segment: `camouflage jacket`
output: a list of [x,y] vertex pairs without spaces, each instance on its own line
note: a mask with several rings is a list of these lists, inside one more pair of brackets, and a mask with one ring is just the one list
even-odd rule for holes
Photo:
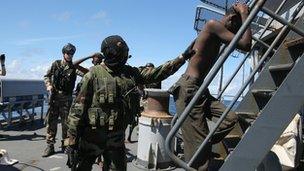
[[44,81],[46,85],[52,85],[54,90],[63,94],[68,95],[72,95],[74,87],[75,87],[76,75],[76,70],[74,66],[70,63],[67,63],[62,60],[56,60],[55,63],[54,61],[44,77]]
[[80,128],[85,127],[90,127],[93,129],[104,129],[110,132],[124,131],[125,127],[127,123],[126,114],[130,112],[132,108],[131,102],[129,96],[130,92],[135,88],[137,84],[147,84],[160,81],[165,79],[177,71],[185,62],[183,59],[177,58],[176,59],[169,61],[162,65],[156,68],[147,70],[140,70],[137,68],[126,65],[119,69],[119,71],[113,71],[104,65],[98,65],[93,67],[82,79],[82,85],[79,93],[71,107],[67,122],[69,134],[76,136],[79,132]]

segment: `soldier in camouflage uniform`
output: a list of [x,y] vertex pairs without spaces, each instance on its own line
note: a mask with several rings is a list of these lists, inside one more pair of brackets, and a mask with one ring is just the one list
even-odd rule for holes
[[[85,58],[83,59],[81,59],[79,63],[78,61],[75,67],[77,68],[76,73],[78,76],[83,77],[91,68],[91,66],[88,70],[88,68],[85,68],[79,65],[81,64],[81,63],[86,60],[86,58],[88,58],[88,57]],[[97,52],[99,53],[94,53],[93,55],[89,56],[90,59],[91,57],[92,59],[92,63],[94,66],[98,65],[103,62],[104,57],[101,53]],[[81,84],[82,86],[82,81],[81,81],[76,85],[76,89],[75,92],[76,96],[77,96],[80,90]]]
[[129,126],[128,136],[127,137],[126,142],[131,143],[132,143],[131,137],[132,135],[133,130],[138,124],[138,119],[142,110],[141,106],[140,105],[141,94],[139,89],[139,85],[135,87],[134,88],[130,94],[129,93],[130,103],[130,107],[132,104],[131,112],[130,110],[129,116],[127,121]]
[[[130,93],[130,98],[134,99],[132,101],[133,108],[132,113],[133,113],[131,117],[130,115],[129,122],[129,129],[127,138],[127,142],[132,142],[131,139],[132,134],[133,130],[138,124],[138,117],[139,117],[141,112],[144,108],[144,105],[146,105],[146,99],[143,99],[141,93],[139,92],[143,92],[142,94],[144,93],[144,89],[147,88],[161,89],[161,81],[157,82],[144,85],[138,85],[138,87],[131,92],[133,93]],[[153,63],[148,63],[144,66],[139,67],[139,69],[140,71],[144,69],[149,70],[153,70],[155,67]]]
[[[161,81],[158,82],[144,85],[144,88],[150,88],[161,89]],[[145,68],[150,69],[156,68],[155,67],[153,63],[148,63],[145,65]]]
[[104,58],[102,54],[98,52],[99,53],[95,53],[87,57],[81,59],[74,62],[73,63],[77,70],[76,69],[76,74],[81,77],[82,77],[91,69],[89,68],[90,69],[81,66],[80,64],[90,58],[92,58],[92,63],[94,66],[100,64],[102,62],[103,58]]
[[49,108],[46,120],[47,136],[46,134],[47,147],[43,153],[43,157],[49,156],[55,153],[54,148],[55,141],[57,130],[58,117],[60,116],[62,128],[62,139],[64,140],[67,136],[67,130],[66,121],[72,101],[72,95],[75,84],[76,78],[76,70],[72,63],[72,59],[74,54],[76,50],[75,46],[69,43],[62,48],[63,60],[57,60],[54,62],[52,64],[46,75],[44,76],[45,84],[52,97],[50,99]]
[[[133,67],[126,65],[127,60],[129,56],[128,53],[129,49],[125,41],[119,36],[115,35],[106,38],[101,45],[101,52],[105,55],[104,63],[93,67],[84,77],[82,86],[80,92],[72,106],[69,114],[67,123],[68,127],[69,145],[66,151],[72,155],[75,148],[79,148],[80,152],[80,161],[77,170],[83,171],[92,169],[92,166],[98,156],[103,155],[104,161],[103,166],[103,170],[117,170],[122,171],[126,170],[126,157],[124,141],[125,137],[125,129],[128,123],[127,118],[132,109],[129,93],[137,84],[144,84],[161,81],[177,71],[185,62],[185,60],[191,57],[195,52],[189,48],[181,55],[175,59],[164,64],[152,70],[143,70],[140,72],[138,68]],[[81,138],[77,146],[75,143],[78,138]]]

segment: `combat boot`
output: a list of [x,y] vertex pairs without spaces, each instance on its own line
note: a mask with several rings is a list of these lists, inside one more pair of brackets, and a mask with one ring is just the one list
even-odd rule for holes
[[42,157],[47,157],[52,155],[55,154],[54,145],[52,144],[48,144],[50,145],[47,145],[46,149],[45,149],[43,154]]

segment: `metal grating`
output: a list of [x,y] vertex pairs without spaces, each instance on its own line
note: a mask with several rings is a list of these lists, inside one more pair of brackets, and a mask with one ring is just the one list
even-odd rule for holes
[[199,6],[197,7],[196,11],[196,15],[195,19],[194,28],[197,32],[200,32],[204,25],[208,20],[213,19],[219,20],[222,16],[222,15],[218,13],[219,12],[223,14],[225,13],[226,9],[230,7],[233,4],[237,2],[241,2],[246,3],[249,1],[247,0],[225,0],[227,1],[219,0],[211,0],[213,1],[207,0],[201,0],[202,3],[207,6],[214,9],[215,10],[217,10],[217,12],[207,9],[205,7]]

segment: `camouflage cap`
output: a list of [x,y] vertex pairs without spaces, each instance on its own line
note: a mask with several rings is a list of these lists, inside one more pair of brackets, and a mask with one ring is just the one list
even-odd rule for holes
[[69,43],[65,45],[62,49],[62,53],[65,54],[63,53],[70,54],[74,55],[75,51],[76,53],[76,48],[73,44]]

